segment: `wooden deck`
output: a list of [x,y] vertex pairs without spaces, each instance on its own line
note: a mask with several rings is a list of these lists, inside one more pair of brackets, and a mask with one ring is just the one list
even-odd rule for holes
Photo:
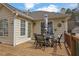
[[33,41],[31,41],[18,45],[15,47],[8,45],[4,44],[0,44],[0,56],[67,56],[68,55],[66,51],[65,47],[63,43],[61,43],[61,49],[59,46],[52,48],[54,47],[50,48],[52,47],[46,47],[44,52],[42,49],[35,49],[34,46]]

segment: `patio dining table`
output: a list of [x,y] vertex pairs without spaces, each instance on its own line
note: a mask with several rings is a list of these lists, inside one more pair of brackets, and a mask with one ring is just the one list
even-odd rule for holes
[[43,47],[53,47],[54,43],[54,35],[52,34],[53,35],[48,35],[38,34],[34,34],[35,38],[35,43],[34,41],[35,47],[36,49],[38,46]]
[[46,46],[53,46],[54,42],[54,35],[53,34],[51,35],[48,34],[44,36],[46,41]]

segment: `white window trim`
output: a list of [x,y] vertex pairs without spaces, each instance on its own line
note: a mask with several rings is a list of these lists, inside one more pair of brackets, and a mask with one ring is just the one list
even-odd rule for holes
[[[3,29],[2,31],[3,35],[1,36],[0,37],[2,37],[9,36],[7,35],[9,34],[5,35]],[[3,21],[2,24],[3,25],[2,28],[6,28],[4,27],[3,26],[4,26]],[[8,19],[6,19],[7,21],[8,24]],[[1,20],[5,20],[3,19],[1,18]],[[8,26],[7,29],[8,30]],[[7,31],[7,32],[8,32],[9,31]]]

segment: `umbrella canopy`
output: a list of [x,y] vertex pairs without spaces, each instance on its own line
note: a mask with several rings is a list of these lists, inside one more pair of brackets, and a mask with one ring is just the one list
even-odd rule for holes
[[48,15],[46,14],[44,14],[44,18],[45,24],[45,30],[47,34],[48,28]]

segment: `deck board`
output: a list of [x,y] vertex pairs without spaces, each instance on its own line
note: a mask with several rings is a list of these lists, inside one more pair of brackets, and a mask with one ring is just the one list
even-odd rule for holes
[[67,56],[68,55],[64,45],[65,44],[61,43],[61,49],[57,44],[57,46],[52,48],[50,47],[46,47],[45,50],[41,49],[35,49],[33,43],[33,41],[28,41],[30,42],[26,42],[22,44],[18,45],[15,47],[8,45],[4,44],[0,44],[0,56]]

